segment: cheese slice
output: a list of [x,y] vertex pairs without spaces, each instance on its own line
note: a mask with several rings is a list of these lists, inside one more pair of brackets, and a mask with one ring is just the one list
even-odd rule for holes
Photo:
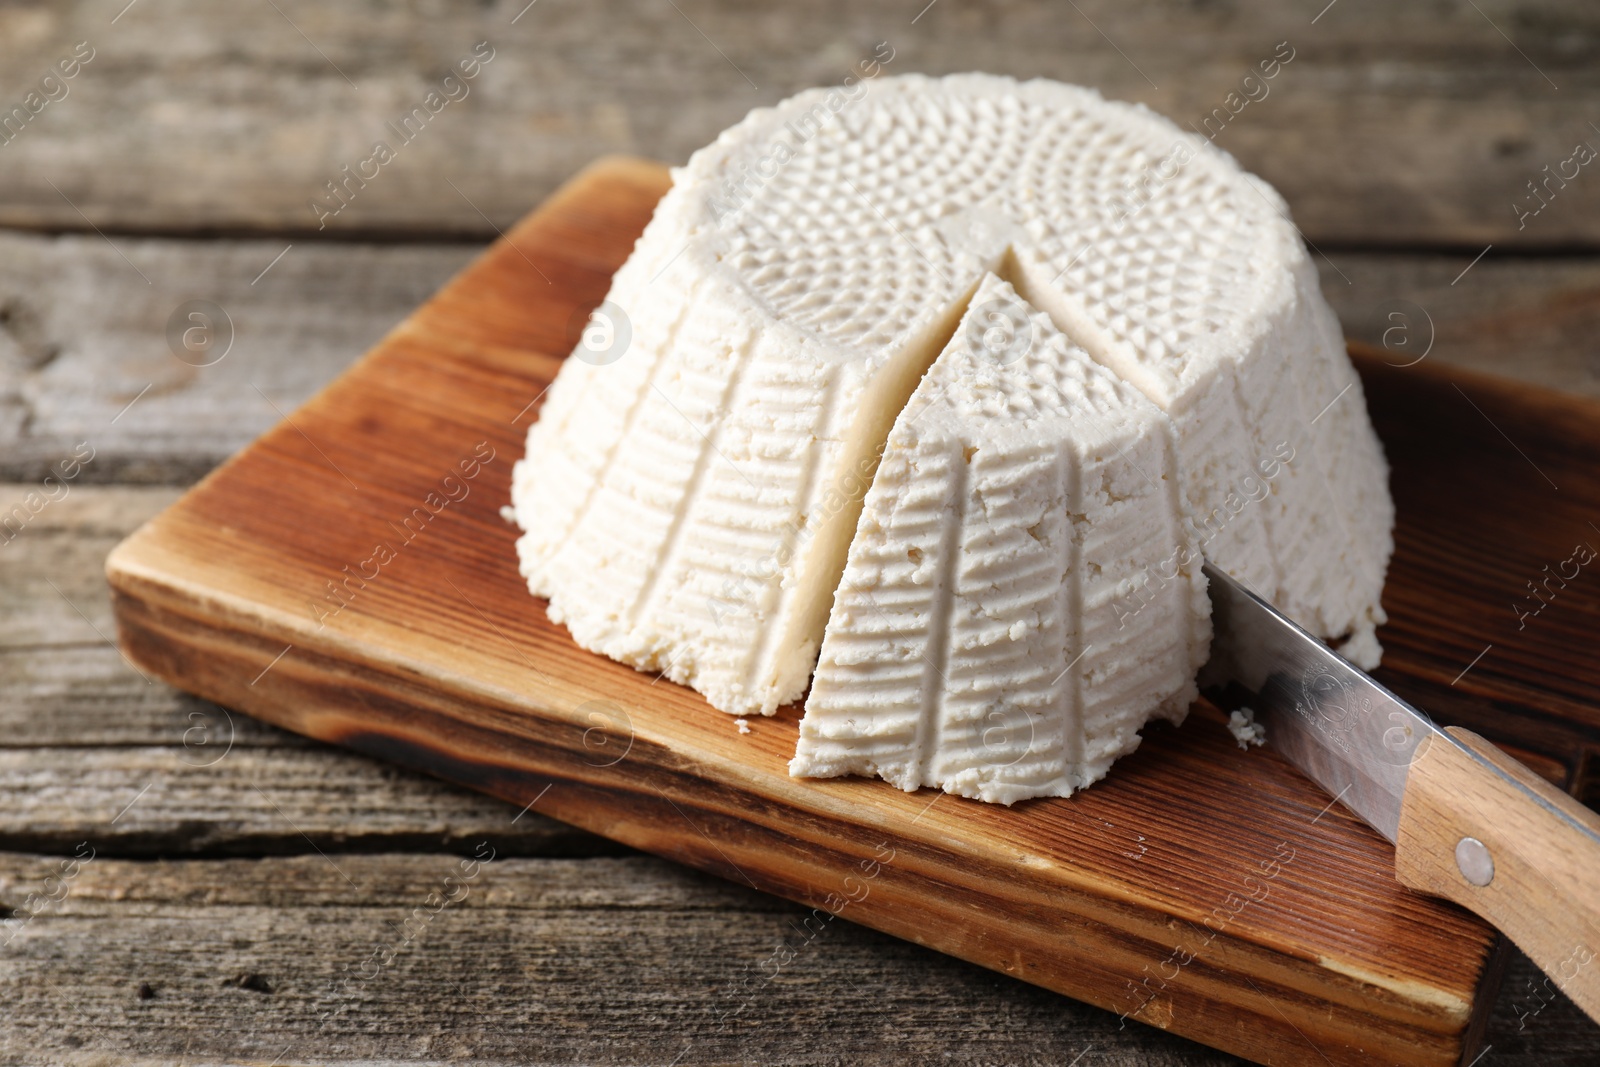
[[[1300,239],[1276,194],[1206,142],[1139,108],[1054,82],[961,75],[887,78],[807,93],[751,114],[683,166],[608,297],[602,354],[579,349],[554,382],[512,486],[523,575],[582,646],[695,687],[724,712],[769,714],[804,692],[877,456],[896,416],[950,336],[983,276],[997,270],[1085,352],[1167,414],[1177,436],[1180,476],[1203,552],[1308,627],[1373,664],[1392,520],[1384,462],[1337,328]],[[1144,598],[1158,575],[1131,577],[1126,597]]]
[[[1140,728],[1155,715],[1179,723],[1196,695],[1194,677],[1207,652],[1211,627],[1200,553],[1183,506],[1173,425],[1148,399],[1093,360],[993,274],[982,283],[962,323],[897,420],[870,490],[830,616],[790,771],[797,775],[877,774],[908,792],[925,785],[1000,804],[1037,796],[1064,796],[1103,777],[1113,760],[1138,746]],[[1156,576],[1146,598],[1125,603],[1127,582],[1146,572]]]

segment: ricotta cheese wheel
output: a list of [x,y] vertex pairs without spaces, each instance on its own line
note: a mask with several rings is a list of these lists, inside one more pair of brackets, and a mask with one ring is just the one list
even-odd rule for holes
[[[1093,360],[992,274],[981,285],[955,335],[922,380],[888,437],[833,604],[790,772],[802,776],[878,775],[909,792],[926,785],[993,803],[1069,794],[1101,778],[1115,759],[1137,748],[1140,728],[1153,716],[1180,723],[1197,694],[1194,678],[1208,651],[1210,621],[1200,549],[1182,500],[1175,433],[1168,418],[1139,392]],[[1125,604],[1127,584],[1142,574],[1157,575],[1146,599]]]
[[[813,90],[748,116],[681,167],[589,333],[554,382],[513,479],[522,573],[580,645],[694,687],[724,712],[769,714],[804,693],[876,460],[895,418],[951,335],[985,274],[996,271],[1071,341],[1166,414],[1177,437],[1179,471],[1203,553],[1318,634],[1341,641],[1360,665],[1373,666],[1392,519],[1384,461],[1334,317],[1280,197],[1206,142],[1147,111],[1060,83],[962,75],[865,79],[847,89]],[[1147,597],[1155,574],[1130,577],[1125,597]]]

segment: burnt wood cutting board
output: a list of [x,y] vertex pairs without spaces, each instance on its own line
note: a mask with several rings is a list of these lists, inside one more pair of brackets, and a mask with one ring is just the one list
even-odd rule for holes
[[[799,708],[752,723],[748,736],[691,691],[579,650],[523,587],[502,505],[537,402],[669,182],[662,166],[616,158],[587,169],[405,321],[344,376],[123,543],[107,562],[122,643],[132,660],[175,685],[281,726],[428,772],[677,861],[838,915],[1265,1063],[1456,1064],[1473,1057],[1504,949],[1498,934],[1461,909],[1407,891],[1394,880],[1391,848],[1268,750],[1241,751],[1204,703],[1181,729],[1150,727],[1143,747],[1085,794],[1002,809],[928,791],[908,795],[878,781],[790,779]],[[1505,743],[1545,775],[1574,788],[1600,735],[1593,636],[1600,610],[1581,588],[1563,588],[1536,617],[1518,619],[1511,605],[1579,540],[1600,540],[1600,408],[1582,401],[1423,364],[1399,369],[1372,352],[1359,357],[1376,423],[1394,464],[1398,549],[1387,589],[1386,682],[1445,721],[1461,722]]]

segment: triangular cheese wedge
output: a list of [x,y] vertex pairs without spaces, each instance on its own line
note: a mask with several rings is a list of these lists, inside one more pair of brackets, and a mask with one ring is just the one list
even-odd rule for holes
[[954,336],[920,384],[890,433],[834,601],[790,773],[808,776],[876,774],[907,790],[930,786],[995,803],[1068,794],[1102,777],[1113,760],[1137,747],[1140,728],[1153,716],[1180,722],[1196,694],[1193,676],[1205,657],[1211,630],[1199,546],[1185,518],[1172,423],[1148,399],[1093,360],[992,274],[983,282]]

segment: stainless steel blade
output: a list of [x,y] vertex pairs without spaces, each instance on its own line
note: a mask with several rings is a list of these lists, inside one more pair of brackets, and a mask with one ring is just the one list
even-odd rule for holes
[[1202,690],[1231,705],[1247,704],[1266,726],[1268,744],[1391,842],[1396,838],[1407,772],[1424,737],[1444,734],[1421,712],[1393,694],[1235,580],[1208,563],[1203,567],[1209,582],[1214,633],[1211,657],[1201,674]]

